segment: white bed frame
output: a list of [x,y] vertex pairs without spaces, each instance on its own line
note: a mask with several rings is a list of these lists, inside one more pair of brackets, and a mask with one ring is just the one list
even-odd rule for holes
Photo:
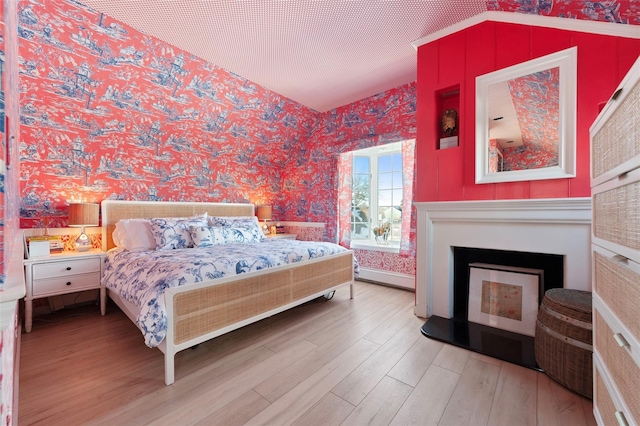
[[[212,280],[168,289],[164,294],[167,313],[167,335],[158,347],[165,355],[165,383],[170,386],[175,380],[174,358],[176,353],[234,330],[304,303],[346,285],[350,285],[350,298],[354,297],[353,252],[346,252],[295,264],[271,268],[230,277]],[[118,220],[129,218],[170,217],[185,217],[206,212],[211,216],[254,216],[254,204],[181,202],[120,201],[105,200],[102,204],[102,244],[105,251],[115,247],[111,235]],[[109,296],[135,324],[138,309],[113,292],[108,292]],[[105,315],[107,288],[101,286],[101,311]],[[234,292],[229,297],[228,286],[233,286]]]

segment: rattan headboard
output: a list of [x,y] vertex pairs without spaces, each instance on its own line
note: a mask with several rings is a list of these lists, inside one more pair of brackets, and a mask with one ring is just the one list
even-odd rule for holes
[[105,251],[115,247],[112,236],[117,221],[121,219],[163,217],[184,217],[207,212],[211,216],[254,216],[254,204],[229,203],[185,202],[169,202],[135,201],[106,200],[101,202],[102,222],[102,247]]

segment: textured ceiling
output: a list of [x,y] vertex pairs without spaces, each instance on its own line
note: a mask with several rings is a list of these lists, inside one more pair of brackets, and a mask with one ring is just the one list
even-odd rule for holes
[[142,32],[162,40],[262,86],[318,111],[323,112],[416,80],[416,52],[411,42],[486,11],[486,0],[207,0],[81,0],[86,5]]

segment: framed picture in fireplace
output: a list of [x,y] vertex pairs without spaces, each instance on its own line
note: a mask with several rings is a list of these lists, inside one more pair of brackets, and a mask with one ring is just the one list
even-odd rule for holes
[[543,271],[538,269],[522,268],[479,263],[471,263],[469,267],[469,286],[468,321],[524,335],[535,336],[535,326],[538,310],[540,289],[543,284]]

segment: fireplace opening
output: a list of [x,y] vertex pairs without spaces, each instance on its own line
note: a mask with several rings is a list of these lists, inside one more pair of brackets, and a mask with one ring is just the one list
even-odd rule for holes
[[544,279],[539,293],[538,304],[542,302],[542,297],[548,289],[564,287],[563,283],[564,271],[564,257],[559,255],[474,248],[458,247],[453,247],[453,262],[454,266],[453,287],[453,317],[462,320],[467,320],[469,289],[469,265],[473,263],[482,263],[542,270]]
[[[426,336],[519,365],[539,370],[535,359],[533,330],[536,314],[545,292],[550,289],[564,287],[564,256],[560,255],[462,247],[452,247],[453,259],[453,310],[451,318],[431,316],[421,329]],[[522,304],[527,307],[529,313],[527,318],[506,319],[519,327],[525,325],[524,321],[528,321],[528,329],[526,333],[510,331],[510,326],[504,327],[498,324],[506,321],[493,314],[487,316],[492,320],[485,323],[469,321],[470,293],[471,274],[474,274],[472,291],[474,295],[472,309],[479,309],[480,304],[478,292],[493,288],[489,293],[495,298],[495,292],[505,291],[512,287],[520,299],[524,298]],[[500,281],[506,282],[478,281],[479,263],[491,272],[493,277],[501,277]],[[474,319],[486,314],[473,312]],[[528,274],[513,271],[525,271],[525,267]],[[511,281],[520,276],[527,277]],[[480,291],[478,285],[483,286]]]

